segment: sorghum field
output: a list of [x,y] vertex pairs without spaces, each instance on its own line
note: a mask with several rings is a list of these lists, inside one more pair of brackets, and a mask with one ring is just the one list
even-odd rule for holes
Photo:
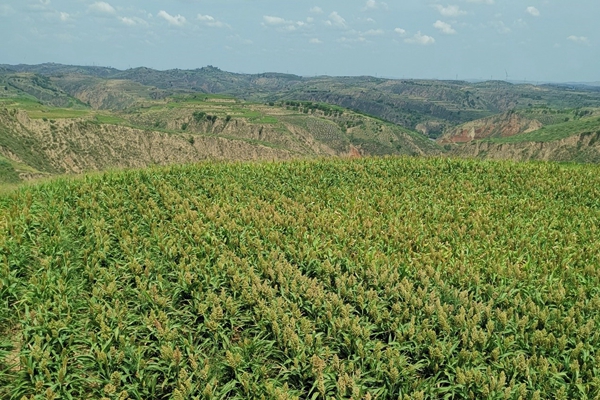
[[54,181],[4,195],[0,200],[0,398],[29,399],[427,399],[571,399],[600,397],[600,167],[439,159],[385,158],[379,159],[205,164],[109,173],[78,179]]

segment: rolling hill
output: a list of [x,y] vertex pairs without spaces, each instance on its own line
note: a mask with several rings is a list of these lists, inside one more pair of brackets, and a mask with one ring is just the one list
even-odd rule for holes
[[257,159],[286,159],[304,157],[388,155],[432,155],[441,153],[441,148],[420,134],[396,125],[334,106],[309,102],[293,102],[269,105],[246,102],[227,96],[196,94],[185,94],[166,96],[164,92],[126,81],[112,81],[86,84],[86,90],[80,90],[78,104],[82,104],[88,94],[103,104],[118,104],[122,111],[112,111],[90,107],[70,108],[59,108],[43,104],[28,97],[0,99],[0,154],[3,158],[3,169],[13,181],[15,174],[23,179],[66,173],[78,173],[116,168],[139,168],[156,164],[190,163],[208,159],[248,160]]
[[[500,81],[479,82],[418,80],[398,80],[369,77],[303,77],[280,73],[234,74],[210,66],[193,70],[156,71],[145,67],[122,71],[111,68],[43,64],[36,65],[0,66],[0,128],[4,133],[0,141],[3,170],[24,178],[123,167],[140,167],[155,164],[182,163],[208,159],[232,159],[283,158],[356,155],[434,155],[444,151],[460,156],[590,162],[597,162],[594,135],[597,130],[594,117],[600,114],[600,91],[591,86],[513,84]],[[426,138],[437,138],[437,145]]]
[[117,172],[48,182],[0,197],[0,398],[182,399],[186,398],[277,399],[345,398],[362,399],[594,398],[600,395],[598,376],[600,305],[600,240],[600,180],[599,167],[430,158],[398,157],[241,163],[206,163]]
[[600,107],[600,92],[591,86],[578,86],[513,84],[502,81],[492,81],[474,83],[463,81],[411,80],[399,80],[368,77],[302,77],[294,75],[274,73],[254,74],[240,74],[223,71],[211,66],[190,70],[176,70],[159,71],[147,68],[138,68],[121,71],[109,68],[64,66],[57,64],[2,66],[12,71],[41,74],[52,79],[73,75],[83,75],[105,79],[127,80],[168,91],[187,91],[229,95],[250,101],[268,102],[285,100],[322,102],[340,106],[372,115],[414,130],[420,125],[425,133],[434,138],[439,137],[446,128],[514,109],[542,106],[561,109],[587,107]]

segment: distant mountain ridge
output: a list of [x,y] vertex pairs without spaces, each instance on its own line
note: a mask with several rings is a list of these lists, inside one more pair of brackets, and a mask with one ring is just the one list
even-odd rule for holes
[[88,76],[108,80],[126,80],[168,91],[202,92],[212,94],[228,94],[245,100],[267,102],[291,100],[321,102],[337,105],[375,116],[411,129],[424,124],[431,127],[425,131],[430,137],[437,138],[447,129],[467,122],[512,110],[543,105],[558,108],[600,107],[600,93],[594,86],[550,85],[513,84],[503,81],[490,81],[480,82],[398,79],[377,78],[368,76],[352,77],[331,77],[327,76],[309,77],[279,73],[245,74],[228,72],[212,66],[208,66],[192,70],[173,69],[162,71],[144,67],[122,70],[108,67],[88,66],[75,66],[48,63],[37,65],[1,65],[5,70],[38,74],[58,79],[76,75]]
[[503,81],[482,82],[394,79],[361,76],[332,77],[328,76],[308,77],[279,73],[245,74],[228,72],[212,66],[189,70],[176,69],[160,71],[144,67],[122,70],[109,67],[64,65],[47,63],[38,65],[0,65],[0,109],[3,113],[0,129],[0,170],[12,170],[11,177],[102,169],[112,166],[143,166],[155,163],[188,162],[205,158],[240,159],[364,155],[434,155],[442,153],[488,158],[541,159],[567,161],[598,162],[597,139],[600,129],[600,87],[569,84],[515,84]]

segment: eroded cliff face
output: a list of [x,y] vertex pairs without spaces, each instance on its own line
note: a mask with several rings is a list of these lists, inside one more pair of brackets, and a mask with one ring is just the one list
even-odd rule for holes
[[388,127],[382,127],[374,137],[374,141],[351,142],[351,135],[359,137],[361,132],[344,133],[337,124],[312,117],[300,124],[291,119],[281,118],[281,124],[255,124],[242,119],[219,119],[215,121],[195,122],[187,116],[178,116],[164,121],[162,129],[141,129],[124,125],[102,124],[92,119],[32,119],[24,110],[0,109],[0,155],[23,168],[18,167],[21,179],[29,179],[44,175],[78,173],[116,168],[142,168],[146,166],[189,163],[205,160],[283,160],[300,157],[339,156],[353,157],[391,152],[414,155],[439,154],[438,148],[428,141],[405,132],[398,132]]
[[600,132],[594,133],[586,133],[573,136],[559,140],[548,142],[493,143],[484,141],[469,143],[457,146],[451,150],[453,155],[464,157],[472,157],[490,159],[509,159],[519,161],[539,160],[548,161],[575,162],[600,162]]
[[189,163],[208,159],[229,160],[288,159],[297,155],[290,149],[272,147],[243,138],[238,139],[216,136],[184,134],[175,134],[130,128],[125,126],[96,124],[85,120],[65,120],[47,121],[30,119],[26,112],[5,110],[0,113],[0,128],[4,137],[0,140],[0,154],[10,160],[28,165],[41,172],[56,173],[76,173],[114,168],[139,168],[157,164]]
[[443,136],[437,142],[441,144],[456,143],[464,143],[472,141],[495,137],[509,137],[514,135],[528,133],[540,129],[543,125],[539,121],[529,119],[512,112],[508,112],[503,114],[470,122],[451,129],[445,132]]

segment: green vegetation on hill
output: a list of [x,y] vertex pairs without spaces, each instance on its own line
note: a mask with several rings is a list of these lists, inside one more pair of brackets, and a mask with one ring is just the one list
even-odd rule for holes
[[193,70],[175,70],[159,71],[143,67],[121,71],[106,68],[90,67],[62,66],[55,64],[44,64],[35,66],[3,66],[13,73],[40,74],[50,79],[51,84],[78,98],[83,98],[88,104],[87,95],[102,94],[102,101],[95,103],[97,107],[114,108],[124,106],[130,99],[123,99],[110,90],[114,96],[104,96],[108,92],[101,87],[116,82],[126,82],[138,96],[160,98],[180,92],[197,93],[225,94],[249,101],[267,102],[286,101],[307,101],[332,104],[372,115],[414,130],[421,125],[429,125],[425,132],[432,138],[437,138],[449,127],[515,109],[524,109],[532,107],[549,107],[559,109],[571,109],[585,107],[600,107],[600,91],[593,87],[577,86],[514,84],[501,81],[480,82],[398,79],[389,79],[369,77],[302,77],[293,75],[272,73],[256,74],[238,74],[225,71],[210,66]]
[[594,398],[599,396],[600,325],[600,241],[600,175],[597,166],[571,166],[406,158],[365,159],[357,160],[299,161],[288,163],[216,163],[112,173],[76,180],[61,180],[20,190],[0,200],[0,398],[97,398],[116,399],[246,398],[461,399],[486,398]]
[[[268,73],[251,75],[230,73],[211,66],[194,70],[157,71],[145,67],[121,71],[110,68],[66,66],[55,64],[34,65],[0,66],[0,107],[27,111],[28,117],[46,122],[53,121],[52,126],[28,123],[27,130],[40,140],[20,144],[20,152],[35,142],[36,158],[55,158],[53,170],[62,172],[91,170],[99,166],[140,166],[156,163],[189,162],[211,157],[238,158],[245,152],[247,158],[275,157],[272,153],[262,151],[264,147],[281,150],[276,157],[335,155],[438,154],[443,150],[425,138],[435,139],[454,154],[462,154],[463,149],[454,149],[453,144],[487,139],[498,144],[548,143],[574,136],[596,134],[593,118],[600,115],[600,90],[583,85],[516,85],[501,81],[478,82],[398,79],[366,77],[302,77],[286,74]],[[600,155],[600,145],[587,137],[574,145],[575,137],[568,141],[568,148],[513,149],[469,147],[468,152],[480,157],[509,157],[522,160],[535,159],[570,161],[596,161]],[[112,134],[124,128],[151,134],[152,140],[133,139],[135,152],[109,151],[107,142],[96,148],[103,140],[90,137],[99,133],[98,126]],[[159,158],[153,149],[158,134],[166,150]],[[9,159],[20,160],[11,156],[12,149],[4,147],[0,152]],[[168,135],[172,140],[168,146],[159,135]],[[139,161],[139,149],[143,144],[144,162]],[[108,164],[102,160],[108,153],[113,158]],[[132,163],[112,163],[132,157]],[[63,163],[57,156],[62,151]],[[190,149],[182,140],[195,147]]]
[[596,116],[572,120],[544,127],[533,132],[504,138],[496,138],[490,139],[496,143],[510,143],[533,142],[548,142],[558,140],[579,134],[600,133],[600,117]]
[[294,157],[341,156],[351,155],[432,155],[441,153],[441,148],[422,135],[391,123],[336,106],[311,102],[261,103],[247,102],[225,95],[180,93],[164,97],[141,96],[148,91],[139,89],[139,84],[129,84],[119,81],[110,83],[100,97],[89,101],[103,103],[127,99],[128,107],[118,110],[53,107],[27,97],[8,97],[0,100],[0,155],[29,167],[34,171],[23,176],[31,178],[43,173],[55,174],[74,173],[111,168],[142,167],[155,164],[187,163],[207,159],[286,159]]
[[53,80],[46,76],[30,73],[12,73],[0,73],[0,101],[4,98],[17,97],[33,99],[41,104],[57,107],[74,108],[82,108],[86,106],[75,98],[68,94],[53,82]]
[[7,184],[12,184],[19,183],[21,180],[19,176],[12,163],[8,160],[0,156],[0,185]]

